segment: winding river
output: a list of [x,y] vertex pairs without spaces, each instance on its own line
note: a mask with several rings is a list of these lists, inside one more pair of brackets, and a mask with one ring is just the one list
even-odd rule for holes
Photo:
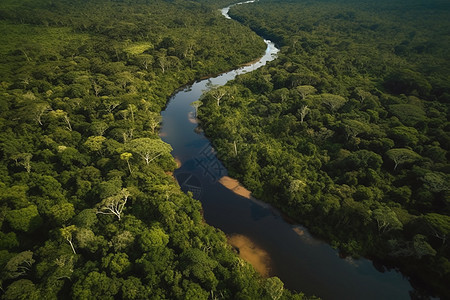
[[[362,259],[340,258],[338,252],[326,243],[313,237],[304,227],[287,222],[276,209],[251,197],[250,192],[228,177],[226,169],[217,158],[207,138],[198,130],[194,110],[190,104],[200,98],[203,92],[213,85],[223,85],[240,74],[252,71],[275,59],[278,50],[271,41],[266,40],[267,48],[263,57],[250,65],[199,81],[176,92],[170,99],[166,110],[162,112],[163,120],[161,131],[162,139],[173,146],[173,155],[181,166],[173,173],[184,192],[191,191],[194,197],[202,202],[204,217],[207,223],[220,229],[229,237],[229,241],[239,252],[241,257],[252,263],[263,276],[278,276],[285,284],[287,288],[328,299],[410,299],[410,293],[413,289],[407,279],[399,272],[381,267],[376,268],[370,260]],[[230,6],[221,10],[223,16],[233,22],[228,14]],[[242,2],[250,3],[255,1]]]

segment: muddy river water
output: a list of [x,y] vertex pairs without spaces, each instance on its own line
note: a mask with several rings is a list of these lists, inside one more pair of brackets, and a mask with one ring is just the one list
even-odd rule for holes
[[[371,260],[363,259],[339,258],[339,252],[326,243],[312,236],[304,227],[287,222],[275,208],[252,197],[250,193],[235,180],[227,176],[227,170],[217,158],[209,141],[197,128],[194,109],[190,104],[198,99],[212,85],[223,85],[240,74],[253,71],[276,58],[278,50],[272,42],[266,40],[267,48],[263,57],[250,65],[199,81],[176,92],[170,99],[166,109],[162,114],[163,120],[161,131],[162,139],[173,146],[173,156],[179,161],[180,167],[173,173],[183,190],[192,192],[195,198],[201,201],[207,223],[220,229],[229,236],[229,243],[238,248],[241,257],[249,262],[264,276],[278,276],[284,283],[287,288],[303,292],[307,295],[315,295],[327,299],[410,299],[410,293],[413,289],[407,279],[400,273],[394,270],[381,270],[375,267]],[[228,15],[229,6],[221,10],[224,16],[234,22]]]

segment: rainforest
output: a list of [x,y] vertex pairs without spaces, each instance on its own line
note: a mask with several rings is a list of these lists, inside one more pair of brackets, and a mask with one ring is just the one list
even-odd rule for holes
[[440,0],[393,0],[367,1],[345,0],[262,0],[229,7],[229,20],[219,10],[233,3],[223,0],[2,0],[0,6],[0,298],[4,299],[316,299],[321,289],[303,294],[304,289],[285,285],[275,272],[266,274],[250,263],[225,232],[205,219],[207,207],[192,190],[184,194],[176,169],[181,166],[174,158],[175,144],[160,131],[170,96],[183,87],[258,60],[267,48],[263,38],[272,40],[280,50],[266,66],[253,67],[225,85],[208,84],[200,98],[190,100],[197,134],[204,132],[229,175],[251,192],[251,197],[269,203],[292,223],[300,224],[338,251],[340,257],[367,258],[403,274],[414,288],[408,293],[412,299],[449,298],[450,260],[450,121],[450,3]]

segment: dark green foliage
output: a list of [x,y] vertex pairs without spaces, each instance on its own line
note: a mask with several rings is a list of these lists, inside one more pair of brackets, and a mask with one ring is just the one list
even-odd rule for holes
[[[247,264],[242,262],[227,244],[225,236],[204,223],[199,202],[182,193],[169,173],[177,166],[170,154],[171,148],[157,137],[159,115],[169,96],[175,89],[203,76],[227,70],[254,59],[263,53],[265,45],[261,39],[244,26],[224,19],[217,10],[219,1],[213,5],[205,2],[179,1],[84,1],[78,0],[34,1],[1,1],[0,8],[0,217],[0,288],[2,299],[206,299],[215,295],[224,295],[229,299],[237,299],[243,295],[248,298],[261,299],[266,295],[263,289],[264,280]],[[245,285],[236,284],[236,278],[241,278]]]
[[450,295],[447,283],[450,279],[448,264],[450,250],[447,238],[447,219],[450,214],[449,187],[449,89],[450,59],[448,49],[449,6],[443,1],[312,1],[288,1],[268,0],[245,6],[234,6],[230,14],[263,35],[277,42],[281,48],[278,59],[252,73],[241,76],[224,88],[230,91],[217,105],[214,94],[205,94],[199,113],[203,127],[230,171],[257,197],[270,202],[348,254],[369,256],[389,261],[413,277],[421,280],[445,298]]

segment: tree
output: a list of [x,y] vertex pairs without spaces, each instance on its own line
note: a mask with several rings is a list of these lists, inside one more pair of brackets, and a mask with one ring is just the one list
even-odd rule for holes
[[227,89],[224,87],[212,87],[212,89],[207,93],[212,96],[216,101],[217,106],[220,106],[220,102],[223,97],[228,93]]
[[72,255],[63,255],[55,259],[56,270],[54,274],[53,275],[56,280],[59,280],[65,278],[70,279],[70,277],[74,270],[74,260]]
[[389,111],[394,115],[399,118],[401,122],[407,126],[414,126],[419,122],[424,121],[426,118],[426,114],[425,112],[420,106],[411,104],[397,104],[389,106]]
[[91,252],[95,252],[98,248],[96,236],[92,230],[87,228],[77,228],[75,235],[75,239],[79,248],[88,250]]
[[148,118],[149,125],[152,131],[152,133],[155,133],[155,129],[158,127],[162,120],[162,116],[160,114],[152,112],[149,112],[148,115],[147,120]]
[[30,233],[37,229],[42,223],[42,219],[40,216],[36,205],[29,205],[27,207],[15,210],[11,210],[6,212],[6,219],[11,227],[12,229]]
[[307,105],[303,105],[300,109],[299,111],[300,117],[300,122],[303,123],[305,117],[310,111],[310,110]]
[[39,125],[43,125],[41,118],[47,112],[51,110],[51,108],[49,104],[47,103],[38,103],[33,105],[31,109],[31,113],[33,117],[34,120],[38,122]]
[[90,127],[91,132],[95,135],[93,136],[103,136],[105,132],[108,128],[109,127],[105,122],[101,121],[95,121],[97,122],[93,122]]
[[61,228],[60,231],[61,236],[69,243],[74,254],[76,254],[76,252],[72,241],[73,237],[73,235],[77,230],[76,226],[74,225],[69,225],[71,226]]
[[168,58],[165,53],[166,52],[161,52],[157,57],[157,61],[159,66],[161,69],[163,74],[165,73],[166,69],[170,66],[170,62]]
[[119,292],[120,286],[119,280],[113,279],[108,277],[104,272],[100,273],[96,271],[91,271],[86,277],[82,277],[74,284],[72,289],[74,298],[79,299],[114,299],[115,295]]
[[125,249],[133,243],[135,239],[133,235],[130,231],[123,231],[112,238],[111,243],[114,249],[114,251],[118,252],[123,250]]
[[289,186],[289,192],[294,195],[300,192],[303,192],[305,189],[307,185],[304,180],[297,179],[293,179],[295,180],[292,180]]
[[409,149],[403,148],[396,148],[390,150],[386,152],[386,154],[390,159],[394,161],[395,165],[394,166],[394,170],[396,170],[397,166],[404,163],[411,163],[421,158],[421,156],[415,152]]
[[165,231],[158,226],[154,226],[149,230],[145,230],[141,235],[139,240],[141,248],[145,252],[151,251],[153,249],[161,247],[165,247],[169,241],[169,237],[165,232]]
[[126,152],[125,152],[121,154],[120,157],[121,160],[125,160],[127,163],[130,174],[131,176],[132,172],[131,166],[129,161],[132,157],[132,153]]
[[103,103],[103,104],[105,108],[108,113],[108,114],[112,114],[112,113],[116,107],[117,108],[121,103],[117,100],[113,99],[109,99],[107,98]]
[[53,220],[55,221],[57,225],[62,225],[64,224],[74,216],[74,207],[72,203],[64,202],[63,203],[59,203],[55,205],[54,205],[50,208],[50,212]]
[[373,96],[370,92],[366,91],[362,88],[360,87],[356,87],[358,88],[355,88],[356,95],[358,96],[361,103],[362,103],[367,99],[372,98],[370,97],[375,97],[377,96]]
[[35,261],[33,258],[33,252],[29,251],[24,251],[20,253],[19,253],[11,258],[7,263],[4,270],[9,278],[16,278],[24,275],[28,272]]
[[277,300],[281,298],[283,294],[284,286],[283,282],[277,277],[270,277],[265,280],[265,282],[264,287],[267,293],[273,300]]
[[4,294],[2,298],[7,300],[11,299],[12,300],[21,299],[32,300],[36,300],[43,299],[33,282],[27,279],[21,279],[16,281],[15,281],[9,285]]
[[394,140],[396,145],[400,147],[411,146],[415,146],[419,141],[419,133],[415,128],[411,127],[402,126],[399,126],[392,128],[389,133],[389,136]]
[[330,94],[326,94],[328,93],[320,95],[322,103],[329,109],[331,113],[334,113],[335,112],[346,103],[346,99],[343,97],[338,95]]
[[108,197],[101,202],[98,206],[97,214],[111,214],[117,216],[119,220],[121,219],[121,215],[124,208],[130,195],[129,191],[125,188],[123,188],[118,194]]
[[143,159],[147,165],[152,161],[158,157],[164,154],[168,154],[172,151],[172,147],[168,144],[159,139],[143,138],[139,138],[131,141],[128,145],[130,151],[135,153],[139,155]]
[[98,152],[101,154],[102,152],[103,144],[106,140],[106,138],[102,136],[90,136],[86,141],[84,144],[90,151],[94,152]]
[[185,276],[193,280],[199,281],[202,285],[204,287],[208,289],[215,289],[218,283],[218,281],[214,274],[213,269],[217,266],[218,262],[209,257],[206,253],[196,248],[189,248],[182,253],[181,257],[183,272]]
[[26,169],[27,173],[30,173],[31,171],[31,158],[34,156],[30,153],[19,153],[14,155],[10,157],[15,161],[16,165],[20,165],[24,167]]
[[131,276],[130,276],[125,280],[123,281],[121,289],[122,291],[123,298],[127,300],[142,299],[143,299],[149,296],[146,293],[146,287],[143,286],[141,280],[138,278]]
[[197,117],[198,113],[198,108],[203,104],[202,101],[197,100],[197,101],[192,102],[191,105],[195,110],[195,117]]
[[422,217],[431,232],[432,235],[442,241],[442,244],[445,244],[447,239],[450,235],[450,216],[445,215],[436,213],[429,213]]
[[96,97],[98,97],[100,92],[101,92],[102,88],[94,79],[92,82],[92,87],[94,91]]
[[67,112],[66,112],[62,110],[59,109],[51,111],[51,115],[56,118],[62,118],[68,126],[66,128],[70,131],[72,131],[72,127]]
[[345,119],[343,122],[345,133],[346,131],[347,139],[350,140],[351,138],[355,138],[360,134],[366,132],[368,132],[367,133],[371,131],[371,128],[369,124],[357,120],[349,119]]
[[151,66],[154,61],[154,60],[153,56],[146,54],[142,54],[137,57],[137,58],[140,65],[144,67],[145,70],[148,70],[149,66]]
[[437,252],[432,247],[429,243],[428,245],[427,239],[426,237],[420,234],[418,234],[413,237],[413,244],[414,252],[415,256],[419,259],[423,257],[424,256],[430,255],[431,256],[435,256]]
[[301,86],[297,86],[296,89],[300,94],[303,100],[308,96],[308,95],[313,94],[317,91],[316,88],[310,85],[303,85]]
[[112,276],[116,276],[123,273],[129,268],[131,263],[130,262],[126,253],[111,253],[102,259],[102,267],[108,270],[109,272]]
[[450,175],[440,172],[428,172],[423,176],[422,181],[423,181],[425,186],[431,191],[437,193],[444,191],[449,191],[450,189]]
[[382,206],[382,207],[374,210],[373,212],[373,216],[377,222],[378,228],[379,231],[383,233],[386,232],[393,230],[398,230],[403,228],[403,227],[402,223],[398,220],[396,213],[386,206]]

